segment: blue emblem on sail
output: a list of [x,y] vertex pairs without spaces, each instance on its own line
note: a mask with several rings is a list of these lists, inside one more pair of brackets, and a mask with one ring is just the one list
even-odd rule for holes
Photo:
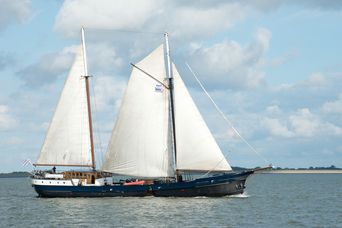
[[157,84],[155,87],[155,92],[162,92],[163,90],[163,88],[161,84]]

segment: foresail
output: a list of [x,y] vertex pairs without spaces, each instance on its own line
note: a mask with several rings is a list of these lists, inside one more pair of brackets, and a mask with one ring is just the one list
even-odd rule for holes
[[[112,133],[102,170],[113,173],[141,177],[166,177],[173,176],[172,161],[168,144],[169,105],[168,98],[168,91],[164,86],[166,76],[164,58],[164,47],[162,45],[135,66],[139,68],[134,67],[118,114],[115,126]],[[150,74],[149,77],[146,73]]]
[[36,163],[38,165],[91,166],[92,165],[90,141],[90,135],[88,115],[86,91],[84,75],[84,65],[82,47],[80,46],[77,50],[76,57],[65,83],[61,96],[52,120],[46,137],[38,159]]
[[196,170],[227,171],[231,170],[231,168],[221,151],[195,104],[192,99],[174,64],[173,67],[174,85],[175,107],[176,133],[177,143],[177,170]]

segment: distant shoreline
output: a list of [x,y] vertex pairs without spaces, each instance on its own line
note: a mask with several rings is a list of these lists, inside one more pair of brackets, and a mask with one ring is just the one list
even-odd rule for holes
[[30,173],[28,172],[13,172],[9,173],[0,173],[0,178],[18,178],[29,177],[30,175]]
[[270,170],[258,171],[255,173],[266,174],[342,174],[342,170],[338,169],[334,170],[330,170],[326,169],[320,170],[316,169],[314,170],[292,170],[288,169],[290,170]]

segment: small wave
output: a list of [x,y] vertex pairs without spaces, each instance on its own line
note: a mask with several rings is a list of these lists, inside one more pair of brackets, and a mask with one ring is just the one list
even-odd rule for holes
[[228,196],[228,198],[248,198],[251,196],[249,195],[248,194],[244,192],[245,193],[233,195]]
[[197,196],[193,198],[198,199],[205,199],[209,197],[204,196]]

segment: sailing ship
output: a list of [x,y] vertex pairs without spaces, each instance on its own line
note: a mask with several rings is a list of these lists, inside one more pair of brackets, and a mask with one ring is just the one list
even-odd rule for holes
[[[32,177],[32,185],[40,197],[101,197],[124,196],[165,196],[184,197],[207,196],[223,196],[244,193],[246,178],[256,170],[248,170],[240,172],[234,172],[219,147],[191,97],[175,65],[170,59],[168,36],[165,32],[165,42],[136,64],[132,64],[132,71],[112,133],[102,167],[97,170],[95,161],[90,96],[89,91],[89,80],[84,33],[83,27],[81,33],[81,44],[77,50],[75,59],[67,78],[38,159],[34,166],[51,166],[53,170],[34,170]],[[56,172],[56,166],[77,167],[86,167],[86,168],[60,172]]]

